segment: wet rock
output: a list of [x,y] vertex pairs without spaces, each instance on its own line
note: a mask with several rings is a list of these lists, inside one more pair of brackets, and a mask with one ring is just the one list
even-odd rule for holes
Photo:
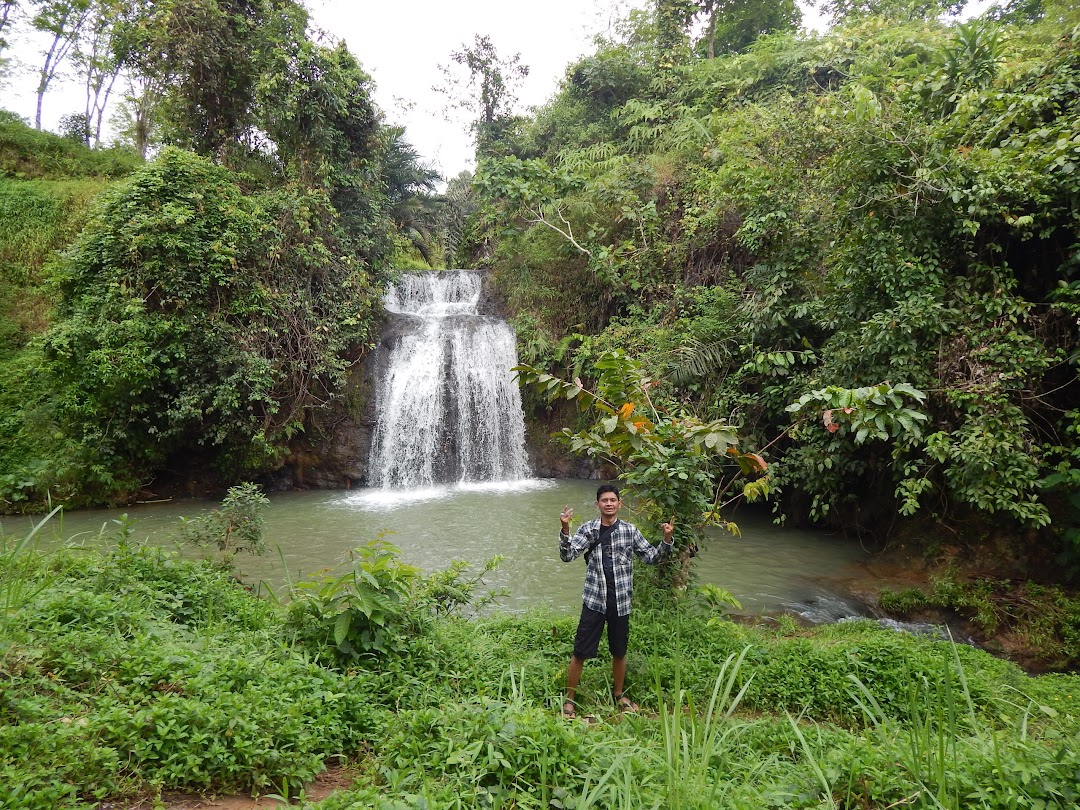
[[324,410],[316,413],[309,421],[304,433],[297,435],[290,444],[290,451],[280,468],[270,475],[265,483],[270,489],[349,489],[366,485],[368,476],[367,465],[374,425],[374,382],[379,359],[379,351],[368,354],[349,370],[345,386],[340,396],[330,402]]

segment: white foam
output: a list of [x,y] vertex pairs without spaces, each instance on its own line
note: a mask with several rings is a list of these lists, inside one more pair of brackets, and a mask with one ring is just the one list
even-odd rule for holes
[[333,503],[332,505],[363,511],[376,512],[393,511],[399,508],[420,503],[451,499],[457,494],[472,493],[503,494],[509,495],[548,489],[558,486],[557,479],[518,479],[520,480],[485,482],[470,482],[444,486],[404,488],[375,488],[359,490]]
[[449,487],[423,487],[398,489],[382,488],[361,490],[338,501],[333,504],[365,511],[392,511],[402,506],[445,499],[452,494]]
[[519,479],[506,481],[465,482],[456,484],[451,488],[453,492],[475,492],[505,494],[512,494],[529,491],[538,491],[555,487],[558,482],[554,479]]

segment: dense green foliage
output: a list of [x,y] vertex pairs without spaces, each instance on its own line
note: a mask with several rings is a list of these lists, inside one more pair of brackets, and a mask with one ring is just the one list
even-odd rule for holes
[[[133,151],[86,149],[90,120],[68,120],[74,139],[51,138],[5,118],[0,125],[0,491],[6,508],[49,493],[96,501],[127,497],[161,469],[206,470],[226,480],[272,467],[373,338],[376,296],[394,253],[432,262],[434,233],[453,263],[487,262],[515,315],[527,380],[588,408],[563,434],[572,447],[617,462],[655,516],[678,513],[681,525],[718,519],[727,494],[781,491],[788,514],[881,535],[897,516],[926,517],[978,539],[993,531],[1026,538],[1031,558],[1080,568],[1080,411],[1076,410],[1080,299],[1080,19],[1065,3],[1016,3],[967,24],[937,20],[942,2],[829,2],[839,26],[819,38],[794,33],[798,11],[784,0],[737,4],[662,0],[569,69],[558,96],[526,120],[511,115],[508,90],[517,71],[481,39],[450,57],[468,72],[477,113],[478,174],[453,182],[442,207],[422,198],[435,179],[371,102],[369,79],[349,50],[309,38],[304,7],[288,0],[117,3],[112,56],[138,76],[143,94],[131,108]],[[0,542],[0,804],[14,808],[73,808],[176,788],[290,793],[330,762],[353,763],[358,784],[322,803],[324,808],[395,807],[1076,807],[1080,775],[1080,696],[1075,675],[1032,677],[979,651],[854,622],[808,631],[787,618],[762,628],[729,623],[694,589],[638,588],[628,682],[644,713],[623,718],[611,706],[605,660],[587,667],[577,697],[592,726],[558,717],[574,620],[545,614],[461,619],[481,583],[459,567],[424,577],[379,541],[357,549],[342,569],[290,586],[287,606],[256,598],[221,564],[189,562],[133,543],[127,526],[102,549],[37,555],[30,539]],[[898,612],[945,605],[993,628],[1032,631],[1060,667],[1076,662],[1076,601],[1058,588],[955,577],[883,599]],[[196,539],[256,550],[261,496],[249,485],[189,530]],[[144,166],[137,157],[153,142],[171,144]]]
[[51,382],[42,371],[42,349],[33,341],[50,323],[53,297],[48,267],[73,240],[90,219],[94,201],[114,179],[130,173],[140,161],[125,150],[95,150],[48,133],[37,132],[9,115],[0,119],[0,502],[23,502],[35,492],[54,443],[51,426],[36,406],[50,398]]
[[[744,449],[765,455],[787,514],[877,535],[904,514],[964,527],[972,540],[982,531],[1044,530],[1034,556],[1077,555],[1077,351],[1080,161],[1080,22],[1074,9],[1048,4],[1035,21],[979,19],[960,24],[940,22],[902,4],[836,8],[844,23],[818,38],[784,32],[761,37],[742,54],[701,58],[672,45],[672,65],[659,72],[651,65],[659,35],[649,19],[639,20],[570,69],[561,90],[502,151],[482,161],[477,172],[474,257],[491,266],[516,315],[523,361],[561,377],[593,380],[592,362],[607,349],[627,350],[665,383],[650,393],[659,410],[730,421]],[[920,394],[891,414],[866,393],[878,388]]]
[[[2,668],[4,680],[0,782],[4,807],[36,808],[85,806],[84,802],[152,787],[272,789],[287,779],[304,780],[320,770],[326,758],[356,745],[371,733],[377,710],[371,697],[372,679],[334,673],[311,663],[280,643],[280,620],[274,607],[251,597],[226,570],[186,563],[122,542],[108,555],[76,554],[49,561],[51,586],[3,617]],[[11,588],[11,568],[4,567],[3,588]],[[35,628],[51,629],[41,636]]]
[[[435,262],[439,205],[430,195],[438,175],[424,166],[399,127],[389,126],[372,100],[370,79],[343,43],[323,44],[302,5],[295,2],[95,3],[42,3],[42,14],[58,15],[69,6],[95,14],[99,27],[69,18],[63,33],[77,49],[99,49],[100,61],[78,63],[104,81],[121,69],[142,95],[128,96],[129,146],[88,149],[84,135],[62,138],[31,129],[6,113],[0,121],[0,416],[0,510],[34,508],[50,497],[81,504],[128,500],[164,470],[171,481],[198,480],[221,487],[280,465],[289,441],[340,394],[347,369],[371,346],[380,292],[394,260]],[[138,156],[164,143],[148,165]],[[90,109],[74,129],[91,125]]]
[[879,605],[892,615],[903,617],[913,616],[928,608],[947,608],[973,622],[986,637],[1023,639],[1023,648],[1035,651],[1027,656],[1031,664],[1048,669],[1074,669],[1080,661],[1080,600],[1060,586],[986,578],[967,581],[954,570],[946,570],[932,578],[930,586],[925,589],[913,587],[895,591],[886,588],[879,596]]
[[[320,603],[325,611],[365,609],[371,625],[394,631],[393,644],[342,657],[336,635],[310,618],[310,603],[283,605],[257,598],[219,564],[189,562],[132,542],[129,524],[97,550],[76,548],[41,556],[25,541],[0,546],[0,800],[10,809],[73,808],[170,789],[288,793],[330,763],[353,763],[358,784],[324,801],[319,807],[753,807],[884,806],[902,800],[915,807],[1072,807],[1076,800],[1080,698],[1075,676],[1025,677],[1016,667],[969,648],[892,632],[864,621],[807,631],[787,620],[769,629],[735,625],[687,597],[681,604],[656,591],[636,609],[628,686],[646,710],[638,717],[619,716],[611,705],[605,662],[587,666],[578,696],[582,710],[598,718],[592,725],[563,721],[556,712],[573,640],[574,617],[538,614],[465,620],[454,615],[474,593],[462,571],[429,577],[390,575],[401,564],[380,551],[358,554],[356,585],[336,589],[353,601]],[[393,601],[395,618],[381,611],[379,599]]]
[[369,342],[376,293],[372,281],[335,234],[335,212],[325,194],[294,187],[247,195],[230,172],[183,151],[166,150],[157,160],[106,196],[96,221],[84,233],[60,271],[61,301],[56,324],[44,339],[49,371],[59,385],[58,418],[71,427],[77,452],[83,457],[79,485],[85,492],[126,490],[179,453],[196,453],[201,444],[215,449],[216,462],[232,475],[266,464],[282,434],[300,428],[304,410],[327,400],[341,380],[347,352]]

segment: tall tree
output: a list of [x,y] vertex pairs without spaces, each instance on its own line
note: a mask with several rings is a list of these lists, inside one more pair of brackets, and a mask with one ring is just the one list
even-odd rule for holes
[[[445,78],[443,85],[434,89],[446,94],[450,100],[449,107],[468,110],[473,116],[472,128],[476,141],[478,155],[486,152],[507,131],[512,120],[517,99],[516,92],[530,68],[522,63],[520,53],[508,58],[501,58],[489,36],[476,34],[472,47],[465,44],[450,55],[453,65],[439,66]],[[464,77],[460,71],[461,67],[466,71]]]
[[6,33],[13,18],[13,13],[18,4],[18,0],[0,0],[0,54],[6,49],[7,45]]
[[159,140],[157,136],[159,128],[156,119],[156,111],[161,101],[164,90],[162,84],[153,77],[140,76],[129,72],[125,76],[126,85],[119,108],[112,120],[122,137],[127,138],[138,153],[145,159],[151,145]]
[[163,0],[150,5],[137,7],[131,18],[131,61],[139,74],[153,78],[166,90],[160,110],[167,140],[224,162],[250,132],[254,122],[256,90],[261,74],[279,51],[292,52],[295,43],[305,37],[307,12],[293,0]]
[[39,79],[36,91],[37,98],[35,120],[36,129],[41,129],[41,120],[43,97],[59,72],[63,63],[70,54],[90,15],[91,0],[30,0],[34,10],[31,21],[32,27],[52,37],[50,44],[43,53],[44,60],[38,74]]
[[424,165],[419,154],[413,146],[405,140],[404,127],[387,127],[383,132],[385,144],[382,154],[382,177],[390,204],[390,215],[397,230],[423,258],[429,265],[433,265],[433,248],[440,223],[443,201],[431,195],[440,176],[436,171]]
[[14,18],[13,13],[17,5],[18,0],[0,0],[0,84],[7,73],[7,68],[9,64],[9,59],[3,55],[8,46],[7,33]]
[[290,52],[282,49],[275,52],[279,61],[264,73],[256,95],[254,124],[273,141],[284,171],[305,185],[328,189],[342,228],[352,240],[351,248],[374,266],[391,250],[389,215],[384,183],[380,176],[380,117],[370,95],[371,80],[343,42],[331,49],[306,40]]
[[255,104],[255,125],[268,134],[277,147],[277,153],[288,171],[307,185],[348,183],[346,175],[375,151],[378,114],[370,98],[371,80],[343,42],[332,49],[307,40],[295,41],[290,49],[277,51],[278,61],[266,70],[257,89]]
[[826,0],[820,6],[821,10],[832,18],[833,22],[840,22],[849,18],[864,16],[877,16],[901,19],[918,19],[945,14],[957,14],[965,7],[967,0]]
[[688,39],[688,27],[695,15],[697,5],[691,0],[655,0],[657,64],[662,69],[671,67],[679,61],[685,52]]
[[83,76],[86,93],[85,116],[96,146],[100,144],[101,132],[104,113],[126,55],[126,49],[118,40],[124,30],[121,24],[121,16],[124,6],[123,0],[92,0],[84,35],[77,41],[74,58]]
[[473,193],[472,172],[464,171],[448,181],[443,200],[440,225],[440,236],[447,267],[466,266],[469,262],[465,251],[470,218],[478,207]]
[[795,30],[801,21],[802,15],[794,0],[699,0],[700,14],[707,20],[702,44],[705,48],[707,58],[712,59],[719,53],[742,51],[761,35],[781,30]]

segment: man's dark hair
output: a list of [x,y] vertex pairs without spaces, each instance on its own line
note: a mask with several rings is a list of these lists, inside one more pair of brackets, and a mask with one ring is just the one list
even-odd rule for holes
[[609,484],[604,484],[598,487],[596,495],[596,500],[599,501],[601,496],[605,493],[610,492],[614,493],[617,498],[621,499],[619,489],[615,485]]

